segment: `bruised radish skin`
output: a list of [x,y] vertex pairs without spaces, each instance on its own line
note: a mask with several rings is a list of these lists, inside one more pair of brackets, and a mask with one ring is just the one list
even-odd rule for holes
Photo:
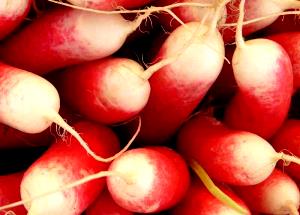
[[[13,202],[18,201],[21,199],[20,192],[20,186],[23,175],[23,172],[18,172],[20,173],[16,173],[5,175],[1,175],[0,178],[0,205],[4,205]],[[5,211],[0,211],[0,215],[9,215],[5,212],[11,211],[18,215],[27,215],[26,210],[23,206],[19,206]]]
[[[298,90],[300,86],[300,31],[297,31],[293,32],[286,32],[284,33],[271,35],[266,37],[266,38],[276,42],[282,46],[288,54],[292,64],[293,72],[293,81],[294,91]],[[300,24],[299,26],[298,30],[300,28]]]
[[[273,1],[267,0],[245,0],[245,21],[270,15],[275,13],[279,13],[284,11],[288,9],[296,9],[300,8],[300,2],[297,0],[271,0]],[[246,36],[263,28],[273,23],[279,16],[273,16],[273,17],[261,20],[261,21],[249,24],[243,26],[243,35]],[[236,23],[238,19],[239,10],[237,9],[240,2],[240,0],[236,0],[227,4],[227,16],[226,23]],[[236,29],[235,27],[221,27],[220,30],[223,36],[225,44],[234,42]]]
[[109,170],[113,172],[117,172],[123,177],[113,176],[107,178],[107,185],[110,193],[117,204],[130,211],[141,213],[152,213],[161,211],[172,207],[182,199],[189,185],[189,172],[186,164],[179,154],[166,147],[159,146],[155,147],[138,148],[127,151],[111,163]]
[[59,73],[57,78],[59,95],[60,94],[62,99],[66,102],[74,109],[84,116],[96,121],[107,124],[118,123],[130,119],[138,114],[146,104],[148,100],[150,92],[150,85],[148,80],[144,80],[141,76],[143,69],[138,63],[132,60],[124,58],[116,58],[110,57],[70,68],[63,72]]
[[234,185],[252,185],[260,183],[268,177],[272,172],[278,160],[285,156],[284,154],[276,152],[268,142],[259,136],[252,133],[228,128],[219,121],[213,118],[197,115],[186,123],[179,132],[177,143],[177,148],[182,155],[188,160],[193,159],[197,161],[207,172],[211,178],[219,181]]
[[[285,122],[274,136],[271,141],[272,146],[278,151],[285,151],[292,154],[296,156],[300,156],[300,120],[294,120],[290,119]],[[283,167],[286,172],[290,175],[299,180],[300,180],[300,168],[299,166],[292,163],[288,165]]]
[[286,174],[280,171],[275,169],[272,173],[267,179],[260,183],[256,185],[250,186],[245,186],[235,187],[235,189],[239,195],[253,211],[269,214],[291,214],[293,215],[298,214],[297,212],[299,208],[300,200],[300,193],[296,183]]
[[0,3],[0,41],[4,38],[14,30],[18,27],[18,26],[24,19],[29,11],[32,1],[33,0],[1,0]]
[[[212,215],[210,214],[219,215],[237,215],[242,213],[236,211],[228,206],[224,204],[217,199],[202,185],[200,181],[194,180],[190,186],[183,200],[172,209],[170,213],[172,215]],[[247,213],[244,214],[251,214],[245,203],[235,194],[230,190],[224,186],[218,186],[218,187],[230,197],[234,201],[241,206],[246,209]]]
[[[54,142],[48,150],[35,162],[31,166],[25,173],[24,177],[21,184],[21,192],[22,200],[33,198],[36,196],[64,186],[64,185],[79,179],[85,176],[93,174],[107,169],[109,165],[108,163],[99,162],[87,154],[77,141],[69,135],[65,137],[65,142],[61,139]],[[98,179],[88,183],[84,184],[66,191],[62,191],[54,193],[32,201],[24,205],[30,214],[40,215],[74,215],[82,213],[96,198],[100,193],[104,187],[105,183],[105,179]],[[88,140],[92,149],[96,152],[104,156],[111,156],[119,150],[119,142],[117,137],[109,128],[89,122],[82,121],[73,125],[81,134],[84,138]]]
[[55,69],[83,62],[102,58],[111,55],[122,46],[127,36],[138,27],[136,22],[131,22],[126,20],[119,14],[114,14],[110,15],[91,13],[84,11],[62,7],[48,12],[38,19],[35,20],[15,35],[11,37],[4,43],[0,49],[1,59],[11,65],[23,69],[39,74],[43,74]]
[[[143,125],[138,139],[144,144],[161,144],[174,134],[181,125],[188,117],[196,107],[204,96],[219,74],[223,65],[224,57],[224,46],[222,38],[217,29],[209,29],[209,26],[204,25],[200,27],[200,23],[196,22],[190,22],[185,26],[181,26],[171,33],[162,46],[159,52],[155,58],[154,62],[161,59],[167,59],[176,55],[182,52],[175,61],[155,72],[149,80],[151,88],[149,100],[147,104],[141,113]],[[184,51],[181,51],[185,45]]]
[[110,193],[106,190],[104,190],[98,197],[89,207],[85,212],[86,215],[133,215],[133,212],[131,212],[123,208],[116,204],[112,198],[111,199]]

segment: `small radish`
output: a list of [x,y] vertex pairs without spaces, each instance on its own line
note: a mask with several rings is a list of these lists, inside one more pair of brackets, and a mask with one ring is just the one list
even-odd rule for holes
[[235,189],[241,198],[244,200],[251,210],[262,213],[271,214],[282,214],[299,215],[298,211],[300,202],[300,193],[296,183],[287,175],[278,170],[275,169],[272,173],[267,179],[260,183],[256,185],[251,186],[247,186],[235,187]]
[[[202,185],[200,181],[194,179],[193,182],[190,186],[183,200],[172,209],[170,213],[172,215],[213,215],[211,214],[218,215],[235,215],[241,214],[228,206],[224,204],[217,199]],[[250,215],[251,214],[245,203],[235,194],[230,190],[224,186],[217,186],[224,192],[232,199],[238,204],[246,210],[246,214]]]
[[99,122],[108,124],[117,123],[130,119],[137,115],[143,108],[146,104],[148,100],[150,92],[150,85],[148,81],[142,78],[142,74],[144,70],[138,63],[132,60],[124,58],[116,58],[110,57],[72,67],[63,72],[59,73],[57,79],[57,84],[59,93],[62,99],[67,103],[75,110],[86,117]]
[[[16,173],[5,175],[0,175],[0,205],[4,205],[9,203],[11,202],[18,201],[21,199],[20,192],[20,186],[23,175],[23,172],[18,172],[20,173]],[[25,215],[27,214],[25,209],[24,206],[19,206],[8,210],[2,210],[0,211],[0,215],[7,215],[12,214],[21,215]]]
[[265,37],[278,43],[285,49],[289,56],[290,57],[293,69],[293,77],[294,83],[293,81],[294,90],[298,90],[300,87],[300,31],[297,31],[293,32],[285,32],[280,34],[276,34]]
[[85,214],[88,215],[133,215],[133,212],[131,212],[117,205],[111,197],[110,193],[106,190],[104,190],[98,197],[89,207],[86,211]]
[[127,21],[119,14],[100,14],[62,7],[55,9],[46,13],[41,17],[35,20],[15,35],[11,37],[3,43],[0,49],[0,55],[2,60],[13,66],[30,71],[34,73],[43,74],[56,69],[83,62],[102,58],[110,55],[117,51],[123,44],[128,35],[133,32],[148,15],[147,13],[138,17],[133,21]]
[[0,98],[0,122],[26,133],[40,133],[49,127],[53,122],[69,132],[77,139],[88,153],[94,158],[100,161],[108,162],[115,158],[113,157],[105,159],[97,155],[90,149],[88,145],[74,129],[65,122],[58,112],[60,105],[60,99],[57,91],[53,85],[45,79],[35,74],[0,63],[0,92],[2,92]]
[[[284,11],[288,9],[300,9],[300,2],[297,0],[245,0],[245,21],[257,18],[261,18],[269,15],[279,13]],[[274,15],[274,16],[264,19],[254,23],[248,24],[243,26],[243,35],[245,36],[257,31],[273,23],[280,15]],[[227,6],[227,15],[226,24],[237,23],[239,11],[237,8],[241,1],[242,0],[236,0],[230,2]],[[230,43],[234,42],[236,30],[236,27],[230,27],[227,26],[219,28],[223,36],[225,43]]]
[[[61,139],[54,142],[48,150],[36,161],[35,161],[25,173],[21,185],[21,195],[29,214],[42,215],[76,215],[82,213],[98,196],[105,185],[105,180],[101,179],[95,180],[87,184],[81,185],[66,192],[62,191],[57,192],[39,199],[34,200],[30,203],[25,201],[38,195],[62,187],[66,184],[97,172],[104,171],[109,167],[108,163],[99,162],[88,155],[78,142],[78,141],[69,135],[66,135],[65,141]],[[85,121],[82,121],[75,124],[74,126],[89,143],[90,146],[94,151],[103,156],[111,156],[119,150],[119,142],[117,137],[109,128]]]
[[22,22],[29,11],[31,4],[32,0],[1,0],[0,3],[0,40],[4,38],[19,26],[20,23]]
[[179,132],[177,142],[177,147],[179,151],[186,159],[190,160],[192,159],[198,162],[207,172],[210,177],[218,181],[236,185],[252,185],[260,183],[268,177],[272,172],[278,160],[291,161],[300,164],[300,159],[283,153],[277,153],[267,141],[257,135],[245,131],[230,129],[220,122],[213,118],[200,115],[197,115],[186,123]]
[[161,60],[175,58],[176,60],[163,67],[154,73],[149,79],[151,90],[149,100],[147,104],[141,113],[141,118],[143,125],[138,139],[144,144],[161,144],[177,132],[177,130],[193,111],[205,95],[210,87],[219,75],[224,61],[224,44],[221,36],[216,27],[222,8],[222,4],[217,7],[214,22],[209,26],[199,22],[191,22],[179,27],[171,33],[162,46],[155,58],[154,62]]
[[257,134],[266,139],[270,138],[277,130],[285,120],[289,110],[293,89],[293,76],[292,65],[289,57],[285,50],[277,43],[267,39],[255,39],[244,41],[242,37],[241,24],[243,20],[244,0],[242,0],[240,6],[240,14],[236,36],[236,49],[233,55],[232,63],[234,76],[238,86],[238,92],[227,107],[225,115],[225,122],[233,128],[248,131]]
[[[300,120],[292,120],[292,119],[286,121],[279,130],[274,136],[271,141],[271,143],[276,150],[279,151],[284,151],[300,157]],[[284,167],[284,170],[288,172],[287,173],[296,178],[299,180],[300,178],[300,167],[292,163]]]

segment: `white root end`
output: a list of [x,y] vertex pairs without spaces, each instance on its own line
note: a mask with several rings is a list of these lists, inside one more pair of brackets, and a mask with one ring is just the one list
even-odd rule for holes
[[292,163],[290,162],[300,165],[300,158],[293,155],[289,155],[282,152],[278,152],[280,153],[277,153],[275,159],[277,160],[275,161],[282,160],[283,160],[286,166],[290,164],[288,163]]
[[47,111],[47,113],[49,115],[45,116],[50,120],[58,125],[62,128],[69,132],[70,134],[76,138],[81,145],[87,152],[90,155],[96,160],[98,161],[107,163],[112,161],[118,157],[126,151],[130,146],[137,136],[140,131],[141,125],[141,120],[139,117],[139,124],[137,130],[133,136],[124,148],[119,152],[113,156],[112,156],[108,158],[104,158],[95,154],[89,147],[88,145],[82,138],[77,131],[74,130],[70,125],[66,123],[62,117],[56,112],[51,110]]
[[299,215],[299,212],[297,208],[293,202],[288,202],[286,205],[287,210],[288,210],[290,215]]
[[222,18],[221,16],[225,6],[227,6],[225,5],[231,1],[232,0],[215,0],[215,14],[213,20],[212,20],[209,32],[215,32],[216,29],[218,25],[219,20]]
[[241,0],[239,6],[239,15],[237,25],[235,38],[236,42],[237,48],[243,48],[245,46],[245,42],[243,36],[243,23],[245,11],[245,0]]

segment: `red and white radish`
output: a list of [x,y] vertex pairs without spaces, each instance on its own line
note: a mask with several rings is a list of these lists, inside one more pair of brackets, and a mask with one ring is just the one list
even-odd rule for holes
[[299,89],[300,85],[300,31],[297,31],[293,32],[286,32],[284,33],[271,35],[266,37],[266,38],[274,41],[278,43],[285,49],[289,56],[291,60],[293,71],[293,77],[294,83],[293,81],[294,90],[295,90]]
[[300,160],[299,158],[287,155],[281,152],[277,153],[267,141],[257,135],[245,131],[230,129],[220,122],[213,118],[200,115],[197,115],[188,121],[179,132],[177,142],[177,148],[182,155],[187,159],[197,161],[207,172],[210,177],[215,180],[235,185],[252,185],[260,183],[268,177],[272,172],[278,160],[292,161],[300,165]]
[[111,55],[119,49],[123,44],[128,35],[134,31],[140,24],[142,20],[148,16],[147,14],[141,15],[134,21],[127,21],[119,14],[100,14],[67,8],[58,8],[44,14],[43,16],[35,20],[15,35],[11,37],[4,43],[0,49],[1,59],[11,65],[23,69],[30,71],[34,73],[43,74],[53,70],[67,66],[101,58]]
[[58,90],[61,98],[75,110],[86,117],[99,122],[108,124],[117,123],[130,119],[138,114],[146,104],[148,100],[150,92],[150,85],[148,81],[142,78],[142,74],[144,70],[138,63],[132,60],[124,58],[116,58],[111,57],[72,67],[63,72],[59,73],[57,77]]
[[285,50],[277,43],[267,39],[255,39],[244,41],[242,37],[241,26],[241,22],[243,21],[244,1],[242,0],[240,7],[240,15],[236,37],[236,44],[237,46],[232,59],[233,73],[239,89],[237,93],[230,103],[226,110],[225,117],[225,122],[234,129],[245,130],[257,134],[266,139],[270,138],[277,130],[281,125],[287,116],[293,91],[293,76],[292,65],[289,57]]
[[[274,148],[278,151],[284,151],[300,157],[300,121],[298,120],[292,120],[292,119],[286,121],[274,136],[271,141],[272,144]],[[286,172],[292,176],[298,179],[300,179],[300,168],[299,166],[292,163],[283,167]]]
[[[22,178],[24,173],[22,172],[18,172],[20,173],[14,173],[6,175],[0,175],[0,205],[3,205],[8,204],[11,202],[18,201],[21,199],[20,192],[20,186]],[[23,206],[19,206],[8,210],[2,210],[0,211],[0,215],[8,215],[10,214],[25,215],[27,214],[25,209]]]
[[218,76],[223,65],[224,59],[224,46],[222,38],[216,28],[216,24],[219,17],[222,6],[221,4],[216,10],[216,14],[214,22],[209,26],[199,22],[191,22],[179,27],[171,33],[162,46],[159,52],[155,57],[154,62],[161,60],[176,58],[176,60],[163,67],[154,73],[149,79],[151,90],[149,100],[147,104],[141,113],[141,119],[143,124],[139,138],[142,143],[153,144],[158,144],[162,143],[172,136],[182,124],[189,116],[199,103]]
[[235,187],[235,189],[241,198],[244,200],[251,210],[262,213],[271,214],[284,214],[299,215],[298,211],[300,203],[300,193],[296,183],[286,174],[280,171],[275,169],[272,173],[267,179],[260,183],[256,185],[251,186],[247,186]]
[[[219,215],[236,215],[241,213],[234,210],[230,207],[224,204],[216,198],[202,185],[200,181],[194,179],[193,182],[189,188],[183,200],[172,209],[170,213],[172,215],[212,215],[210,214]],[[250,215],[251,214],[248,208],[244,202],[234,193],[229,189],[224,186],[217,186],[239,205],[246,210],[246,214]]]
[[133,215],[133,212],[131,212],[121,207],[115,203],[111,196],[109,192],[105,189],[98,197],[89,207],[85,212],[86,215]]
[[[78,141],[69,135],[66,135],[65,141],[61,139],[54,142],[48,150],[36,161],[32,165],[25,173],[24,177],[21,184],[21,192],[22,200],[25,201],[41,194],[60,188],[69,183],[100,171],[105,171],[109,166],[109,164],[96,161],[96,160],[88,155],[78,142]],[[86,184],[81,185],[67,191],[60,191],[29,202],[25,202],[25,206],[29,214],[42,215],[74,215],[82,213],[96,198],[104,187],[105,183],[105,179],[98,179]],[[119,142],[117,137],[109,128],[89,122],[82,121],[73,125],[88,142],[93,151],[103,156],[111,156],[119,150]]]
[[23,21],[29,11],[32,1],[33,0],[1,0],[0,3],[0,41],[4,38],[18,27],[21,22]]

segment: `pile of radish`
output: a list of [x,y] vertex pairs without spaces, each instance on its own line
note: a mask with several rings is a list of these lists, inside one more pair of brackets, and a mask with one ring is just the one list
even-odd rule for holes
[[300,91],[300,0],[81,0],[0,0],[0,215],[128,215],[137,214],[204,215],[266,214],[283,215],[300,215]]

